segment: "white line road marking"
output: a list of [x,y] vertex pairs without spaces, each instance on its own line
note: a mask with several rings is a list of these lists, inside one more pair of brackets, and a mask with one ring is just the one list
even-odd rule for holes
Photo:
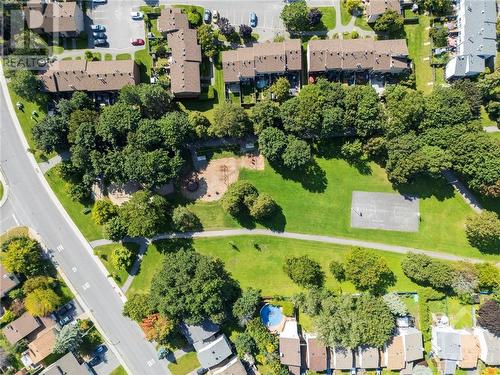
[[65,248],[61,245],[59,245],[55,248],[59,251],[57,252],[62,252],[64,249]]
[[150,367],[151,367],[153,366],[155,362],[154,359],[150,359],[152,360],[147,361],[147,365]]
[[16,222],[16,226],[17,224],[19,227],[19,222],[16,216],[15,215],[14,213],[12,216],[14,220]]
[[89,288],[90,288],[90,286],[89,282],[86,282],[86,283],[82,285],[83,290],[85,290]]
[[72,271],[76,273],[77,272],[77,268],[76,267],[72,267]]

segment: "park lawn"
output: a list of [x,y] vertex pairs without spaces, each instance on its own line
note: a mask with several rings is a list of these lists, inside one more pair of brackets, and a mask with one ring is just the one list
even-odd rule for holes
[[340,1],[341,7],[340,6],[341,12],[341,24],[345,26],[346,24],[347,26],[352,18],[352,14],[347,9],[343,0]]
[[118,367],[112,371],[109,375],[128,375],[124,368],[121,366]]
[[321,21],[326,28],[326,29],[331,30],[335,29],[336,25],[336,11],[334,7],[320,7],[318,8],[322,14]]
[[143,49],[135,52],[134,57],[135,62],[139,65],[140,74],[141,82],[144,83],[150,83],[151,70],[152,66],[152,61],[151,57],[148,52],[147,48]]
[[356,17],[355,20],[354,25],[358,27],[363,30],[368,31],[373,31],[372,27],[368,24],[366,18],[363,16],[359,16],[361,17]]
[[68,183],[63,180],[59,173],[60,169],[58,165],[46,172],[45,177],[51,188],[68,214],[87,240],[91,241],[103,238],[102,226],[96,224],[91,218],[90,213],[86,214],[83,211],[87,209],[92,209],[93,203],[84,204],[75,201],[68,195]]
[[170,363],[168,366],[169,370],[171,371],[173,375],[185,375],[200,367],[201,366],[197,358],[196,352],[190,352],[177,359],[175,363]]
[[[239,282],[241,288],[253,287],[262,290],[262,295],[267,296],[279,295],[289,296],[300,291],[300,287],[291,281],[283,271],[283,265],[287,257],[307,255],[320,263],[325,273],[326,287],[336,291],[349,292],[354,292],[356,288],[349,282],[338,283],[331,275],[329,271],[329,265],[332,260],[341,261],[351,248],[347,246],[291,239],[262,236],[236,236],[224,238],[199,238],[193,241],[193,248],[200,253],[218,258],[224,262],[226,270]],[[149,246],[143,258],[140,273],[135,277],[127,294],[148,293],[151,281],[156,271],[160,268],[164,258],[164,249],[172,250],[176,247],[172,242],[162,241]],[[377,251],[386,261],[396,276],[396,284],[390,290],[417,292],[418,287],[403,274],[400,265],[403,255],[395,253]]]
[[[111,259],[111,255],[114,249],[118,247],[125,247],[132,251],[136,256],[139,250],[139,246],[137,243],[127,242],[123,242],[122,244],[118,244],[118,243],[100,246],[94,248],[94,254],[98,256],[101,261],[110,274],[120,287],[123,286],[129,275],[128,270],[121,269],[117,268],[112,264]],[[135,255],[134,258],[135,261]]]
[[431,49],[429,33],[430,21],[428,16],[422,15],[419,18],[419,23],[415,25],[406,25],[404,26],[407,37],[407,39],[409,54],[414,63],[415,69],[417,88],[423,92],[428,93],[432,91],[433,83],[433,73],[429,58]]

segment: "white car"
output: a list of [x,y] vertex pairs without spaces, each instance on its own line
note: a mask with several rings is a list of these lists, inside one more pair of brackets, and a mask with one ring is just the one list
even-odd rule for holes
[[212,21],[215,25],[218,22],[219,18],[219,13],[216,9],[212,10]]
[[132,19],[135,20],[142,20],[144,16],[143,12],[135,11],[130,13]]

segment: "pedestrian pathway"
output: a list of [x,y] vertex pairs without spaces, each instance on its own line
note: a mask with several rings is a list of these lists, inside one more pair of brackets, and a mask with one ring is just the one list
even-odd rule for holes
[[485,126],[487,127],[483,127],[483,129],[484,131],[489,133],[500,132],[500,128],[496,126]]
[[478,213],[481,213],[483,209],[481,205],[477,199],[474,195],[466,185],[460,181],[458,179],[452,171],[448,170],[443,172],[443,175],[448,182],[459,192],[462,197],[473,210]]
[[69,160],[70,156],[70,155],[69,151],[63,151],[63,152],[46,161],[39,163],[40,170],[41,170],[43,174],[44,174],[62,161],[65,160]]

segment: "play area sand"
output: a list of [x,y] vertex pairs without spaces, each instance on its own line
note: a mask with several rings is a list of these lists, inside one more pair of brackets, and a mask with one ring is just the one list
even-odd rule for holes
[[[263,156],[254,154],[250,154],[239,157],[231,157],[211,160],[198,168],[198,169],[185,179],[181,187],[182,194],[187,198],[193,200],[199,200],[208,202],[221,199],[227,188],[231,184],[237,181],[239,176],[239,169],[244,168],[256,170],[264,170],[265,165]],[[189,180],[198,182],[198,189],[190,192],[187,188]]]

